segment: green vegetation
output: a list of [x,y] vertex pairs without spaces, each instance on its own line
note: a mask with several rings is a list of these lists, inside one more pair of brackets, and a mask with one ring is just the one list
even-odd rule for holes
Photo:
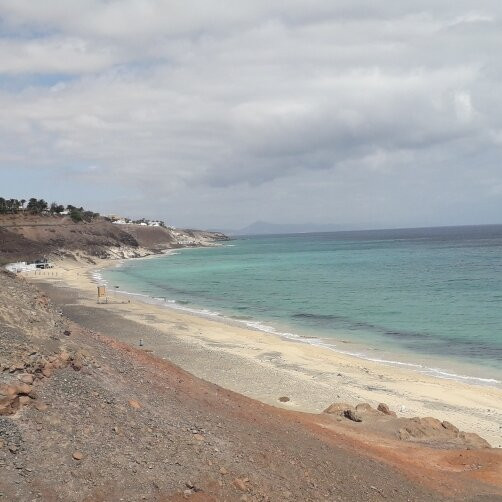
[[6,199],[0,196],[0,214],[14,214],[23,209],[26,202],[24,199],[20,200],[16,199]]
[[[24,213],[46,215],[52,215],[69,216],[75,222],[89,222],[101,216],[100,214],[86,209],[69,204],[66,206],[53,202],[49,204],[43,199],[38,199],[33,197],[28,200],[22,199],[6,199],[0,196],[0,214],[11,214]],[[165,222],[158,220],[153,221],[143,218],[135,220],[124,218],[125,222],[134,224],[166,227]],[[116,220],[105,216],[104,219],[111,222]]]
[[51,214],[59,214],[64,212],[65,211],[65,207],[62,205],[58,205],[57,203],[53,202],[53,204],[52,202],[49,210]]
[[57,215],[69,215],[73,221],[78,222],[84,221],[89,222],[98,217],[99,213],[86,210],[82,207],[77,207],[70,204],[66,206],[53,202],[49,205],[44,199],[31,198],[27,201],[24,199],[6,199],[0,196],[0,214],[14,214],[27,212],[32,214]]
[[43,199],[30,198],[27,205],[26,209],[34,214],[38,214],[47,211],[48,207],[48,206],[47,202]]
[[72,205],[68,205],[66,209],[69,213],[69,215],[73,221],[78,222],[84,221],[89,222],[96,218],[100,216],[99,213],[95,213],[91,211],[86,210],[82,207],[78,208]]

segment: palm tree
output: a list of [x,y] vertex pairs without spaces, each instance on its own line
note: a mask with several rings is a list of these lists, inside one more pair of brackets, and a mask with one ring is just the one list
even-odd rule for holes
[[37,213],[38,211],[38,201],[37,199],[32,197],[33,198],[30,198],[27,205],[27,209],[34,213]]
[[38,210],[41,213],[46,210],[48,209],[48,205],[46,201],[44,199],[40,199],[37,204]]

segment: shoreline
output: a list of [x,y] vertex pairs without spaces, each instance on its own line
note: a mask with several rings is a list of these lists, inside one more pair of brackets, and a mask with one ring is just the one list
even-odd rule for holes
[[[192,315],[238,327],[244,326],[248,329],[274,335],[294,343],[302,343],[312,345],[347,356],[388,366],[399,367],[435,378],[450,380],[483,387],[487,386],[502,389],[502,379],[480,375],[478,367],[461,360],[448,360],[438,354],[423,354],[385,351],[373,356],[370,352],[379,352],[378,348],[365,345],[359,342],[348,341],[340,337],[329,337],[321,335],[304,335],[289,331],[280,330],[265,321],[251,318],[243,319],[217,311],[212,311],[204,307],[193,306],[187,307],[173,299],[168,299],[164,297],[157,297],[144,293],[116,289],[116,294],[134,297],[145,303],[179,311]],[[111,268],[111,264],[105,264],[89,273],[90,280],[94,282],[99,281],[108,286],[109,280],[104,278],[99,271]],[[146,256],[137,259],[158,258],[174,254],[178,250],[170,250],[160,255]],[[429,357],[438,365],[428,365],[424,363],[423,359]],[[349,348],[354,346],[354,350],[344,350],[336,345],[346,344]],[[116,267],[122,266],[128,259],[118,260]],[[468,368],[467,373],[461,373],[461,368]]]
[[[74,289],[79,295],[78,306],[107,308],[118,315],[156,329],[169,337],[177,339],[187,346],[187,350],[202,357],[209,354],[219,365],[201,367],[196,358],[185,356],[177,360],[163,345],[164,341],[157,337],[145,338],[145,346],[155,354],[170,360],[195,375],[245,395],[279,407],[314,413],[319,413],[333,402],[347,402],[353,404],[364,401],[375,405],[384,401],[402,417],[431,416],[452,422],[467,431],[478,433],[495,447],[501,447],[500,434],[502,427],[502,391],[496,387],[473,385],[444,378],[435,377],[407,368],[397,367],[296,340],[287,339],[279,335],[233,324],[217,318],[200,315],[168,305],[163,305],[142,301],[131,295],[130,303],[112,302],[96,306],[95,287],[91,274],[120,263],[124,260],[103,260],[94,265],[71,262],[60,262],[54,270],[58,276],[24,275],[29,279]],[[282,395],[291,399],[285,403],[278,402]],[[124,340],[132,344],[138,344],[139,338]]]

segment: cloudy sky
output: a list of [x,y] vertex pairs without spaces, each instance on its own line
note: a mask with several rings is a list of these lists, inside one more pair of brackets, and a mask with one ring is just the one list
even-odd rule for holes
[[380,2],[352,0],[246,0],[229,2],[205,0],[0,0],[0,195],[11,198],[35,196],[131,216],[161,217],[178,226],[240,228],[254,221],[336,223],[358,227],[419,226],[502,222],[502,3],[498,1],[385,0]]

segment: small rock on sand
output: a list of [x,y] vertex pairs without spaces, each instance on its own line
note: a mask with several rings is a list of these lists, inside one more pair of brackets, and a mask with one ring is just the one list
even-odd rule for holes
[[74,457],[72,458],[78,461],[82,460],[83,456],[82,452],[79,451],[75,451],[72,456]]
[[50,366],[46,365],[42,370],[41,372],[44,377],[49,378],[52,376],[52,370]]
[[245,480],[239,478],[235,478],[233,482],[234,486],[241,491],[247,491],[247,488]]
[[129,405],[134,409],[141,409],[142,406],[141,405],[137,400],[132,399],[130,400],[129,401]]
[[281,396],[279,399],[280,402],[289,402],[290,400],[290,398],[286,396]]

